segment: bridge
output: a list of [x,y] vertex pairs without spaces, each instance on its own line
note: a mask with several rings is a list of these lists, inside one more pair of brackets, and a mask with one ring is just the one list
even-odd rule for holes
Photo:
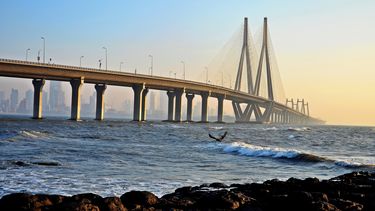
[[[182,98],[185,93],[187,101],[186,121],[192,121],[192,106],[195,95],[199,95],[202,99],[201,108],[201,122],[208,122],[208,97],[217,98],[217,122],[223,122],[223,110],[224,100],[231,101],[237,122],[262,123],[307,124],[320,124],[324,122],[310,116],[308,104],[301,100],[296,101],[286,99],[286,103],[278,102],[273,98],[274,89],[272,85],[272,77],[267,38],[267,19],[264,20],[263,33],[263,42],[255,82],[253,82],[248,40],[247,17],[245,19],[242,51],[237,72],[236,83],[234,89],[200,82],[139,74],[128,73],[90,68],[32,62],[4,59],[0,59],[0,76],[32,79],[34,90],[33,119],[42,119],[42,91],[46,80],[69,81],[72,89],[71,100],[71,120],[80,120],[80,106],[81,88],[84,83],[95,84],[96,96],[96,120],[104,120],[104,96],[107,85],[131,87],[134,93],[133,121],[146,121],[146,104],[147,94],[150,89],[167,91],[168,101],[168,114],[165,120],[173,122],[183,122],[182,111]],[[268,97],[261,96],[259,91],[261,86],[263,67],[263,62],[266,70],[267,79]],[[247,92],[241,91],[241,79],[245,61],[247,65]],[[287,106],[291,103],[291,107]]]

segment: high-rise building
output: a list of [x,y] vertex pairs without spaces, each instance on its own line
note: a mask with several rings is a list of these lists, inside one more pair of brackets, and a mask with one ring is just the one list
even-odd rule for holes
[[28,92],[27,90],[25,94],[26,106],[26,110],[27,112],[32,111],[33,107],[33,90],[28,90]]
[[49,103],[49,109],[51,112],[60,113],[64,112],[65,110],[65,94],[62,90],[61,82],[57,81],[51,81],[50,84]]
[[152,92],[152,91],[148,94],[150,95],[149,98],[149,107],[148,111],[150,115],[153,115],[154,114],[156,109],[155,108],[155,104],[156,106],[155,101],[155,92]]
[[19,98],[18,100],[19,95],[18,97],[18,91],[17,89],[13,89],[11,90],[10,99],[10,112],[16,112],[16,111],[18,104]]
[[89,103],[90,113],[94,113],[96,108],[96,92],[95,92],[90,96]]
[[49,106],[48,97],[48,93],[45,91],[43,91],[42,96],[42,106],[43,112],[49,112]]
[[0,91],[0,102],[1,104],[4,100],[5,102],[5,95],[4,91]]

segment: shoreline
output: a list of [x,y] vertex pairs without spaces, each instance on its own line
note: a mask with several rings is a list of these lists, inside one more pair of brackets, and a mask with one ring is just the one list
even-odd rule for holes
[[353,172],[332,178],[328,180],[320,180],[316,178],[297,179],[291,178],[285,181],[280,181],[276,179],[266,181],[262,183],[240,184],[227,185],[220,183],[205,184],[193,187],[189,186],[176,189],[175,192],[167,194],[159,198],[150,192],[144,191],[132,191],[124,193],[121,197],[109,197],[103,198],[98,195],[90,193],[80,194],[71,196],[40,194],[14,193],[3,196],[0,200],[0,210],[120,210],[255,210],[259,211],[268,210],[375,210],[375,173],[363,172]]

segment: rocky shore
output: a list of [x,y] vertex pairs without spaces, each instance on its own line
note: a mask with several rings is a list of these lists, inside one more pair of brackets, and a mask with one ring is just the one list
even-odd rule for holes
[[375,210],[375,173],[363,172],[354,172],[330,179],[320,181],[316,178],[308,178],[303,180],[291,178],[286,181],[280,181],[276,179],[267,181],[262,184],[233,184],[229,186],[219,183],[206,184],[195,187],[184,187],[176,189],[174,193],[165,195],[160,198],[149,192],[143,191],[133,191],[125,193],[120,197],[104,197],[90,193],[71,196],[18,193],[11,194],[4,196],[0,199],[0,210],[4,211],[29,210],[36,210],[40,211],[49,210],[100,210],[104,211],[143,210],[244,210],[257,211],[280,210],[366,210],[371,211]]

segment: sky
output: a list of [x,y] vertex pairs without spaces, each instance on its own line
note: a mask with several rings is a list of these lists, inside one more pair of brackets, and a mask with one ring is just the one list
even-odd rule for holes
[[[232,1],[216,0],[194,0],[186,1],[170,0],[108,1],[86,0],[45,1],[9,0],[0,2],[0,58],[25,59],[26,49],[30,48],[29,60],[36,60],[38,50],[43,48],[42,35],[46,40],[46,58],[57,64],[78,65],[80,56],[84,56],[81,65],[89,67],[98,67],[98,59],[105,59],[104,45],[108,50],[108,68],[117,70],[123,61],[122,71],[148,73],[150,62],[149,54],[154,57],[154,75],[182,77],[182,60],[186,65],[186,79],[202,81],[205,69],[242,24],[244,17],[248,17],[251,31],[255,32],[261,28],[263,17],[268,17],[272,40],[286,96],[290,98],[303,98],[309,102],[311,114],[325,120],[330,124],[359,125],[375,125],[375,12],[375,2],[370,0],[294,0],[275,1],[237,0]],[[0,78],[0,90],[8,90],[16,86],[23,90],[31,88],[31,81],[22,79]],[[214,69],[209,69],[209,78],[216,82],[220,74]],[[113,89],[112,100],[114,104],[117,95],[121,95],[121,91]],[[226,83],[237,73],[233,69],[233,75],[225,77]],[[93,92],[86,87],[85,92]]]

